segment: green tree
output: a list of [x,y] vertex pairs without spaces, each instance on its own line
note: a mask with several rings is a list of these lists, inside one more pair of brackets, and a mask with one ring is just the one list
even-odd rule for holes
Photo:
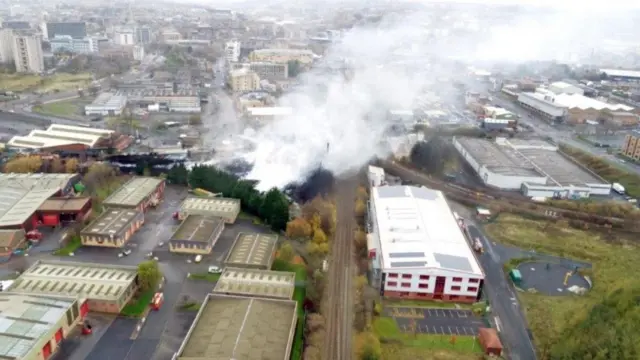
[[156,288],[162,276],[157,262],[153,260],[143,262],[138,265],[138,284],[142,291],[147,291]]
[[302,71],[302,67],[300,61],[296,60],[292,60],[287,63],[288,71],[288,76],[292,78],[297,77],[300,72]]
[[179,164],[179,165],[172,167],[169,171],[167,175],[167,181],[172,184],[183,185],[188,185],[188,181],[189,175],[188,169],[183,164]]
[[278,258],[288,263],[291,263],[295,255],[293,248],[290,243],[286,242],[282,244],[282,245],[278,251]]

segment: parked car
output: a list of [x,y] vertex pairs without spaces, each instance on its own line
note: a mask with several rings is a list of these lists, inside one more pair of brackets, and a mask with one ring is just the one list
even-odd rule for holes
[[216,266],[209,266],[208,271],[211,274],[217,274],[222,273],[222,269],[220,267]]
[[202,255],[198,255],[194,258],[194,262],[196,263],[200,263],[202,259]]

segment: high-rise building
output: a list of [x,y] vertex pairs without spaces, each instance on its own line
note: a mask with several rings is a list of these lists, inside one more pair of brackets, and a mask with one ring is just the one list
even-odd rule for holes
[[145,26],[146,27],[137,27],[136,30],[136,40],[138,44],[149,44],[151,41],[151,32],[150,28]]
[[42,41],[41,36],[27,33],[16,33],[13,37],[13,56],[17,72],[40,73],[44,71],[44,61],[42,49]]
[[238,62],[239,60],[241,47],[240,42],[236,41],[228,41],[225,45],[225,53],[227,61],[231,63],[234,62]]
[[229,84],[231,88],[234,92],[248,92],[258,90],[260,89],[260,79],[258,75],[254,72],[244,68],[242,69],[232,70],[230,73]]
[[75,39],[81,39],[87,36],[86,24],[83,22],[50,22],[45,25],[47,29],[46,33],[47,39],[52,39],[58,36],[69,36]]
[[13,61],[13,29],[0,29],[0,63],[9,63]]

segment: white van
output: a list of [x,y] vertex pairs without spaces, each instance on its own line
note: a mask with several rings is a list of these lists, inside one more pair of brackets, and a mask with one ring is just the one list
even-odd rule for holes
[[200,263],[202,259],[202,255],[197,255],[194,260],[195,263]]

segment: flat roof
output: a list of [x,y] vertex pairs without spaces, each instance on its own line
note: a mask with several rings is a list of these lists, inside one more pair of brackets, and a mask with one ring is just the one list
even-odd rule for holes
[[33,189],[29,189],[10,187],[0,187],[0,226],[5,226],[18,225],[22,224],[29,219],[47,199],[54,195],[59,190],[54,188]]
[[220,218],[198,215],[188,215],[182,222],[172,236],[170,240],[173,241],[208,242],[214,241],[213,236],[220,227],[224,226],[224,220]]
[[73,174],[45,173],[30,173],[26,174],[8,173],[0,173],[0,187],[5,187],[9,186],[26,189],[30,189],[34,188],[43,189],[43,188],[60,190],[64,187],[71,181],[79,175]]
[[96,235],[109,236],[111,235],[115,236],[120,235],[128,230],[130,225],[136,218],[141,217],[140,211],[132,209],[125,209],[111,208],[106,210],[80,232],[83,235]]
[[22,229],[0,229],[0,247],[7,247],[12,249],[14,247],[18,244],[25,239],[25,231]]
[[371,198],[375,208],[376,228],[379,234],[380,248],[384,269],[407,269],[430,268],[483,276],[481,269],[442,192],[423,187],[407,186],[383,186],[372,188]]
[[216,293],[222,293],[245,296],[253,296],[269,298],[287,299],[291,299],[295,288],[295,273],[291,272],[238,268],[227,267],[222,274],[213,291]]
[[51,333],[58,330],[56,326],[58,322],[75,303],[75,298],[55,297],[45,297],[4,292],[0,292],[0,358],[17,360],[25,358],[33,351],[37,352],[42,349],[33,349],[40,340],[52,335]]
[[188,197],[181,204],[180,212],[195,215],[204,215],[215,216],[223,218],[235,217],[240,210],[240,200],[231,198],[222,198],[218,197],[210,198]]
[[272,234],[250,233],[239,233],[225,261],[225,264],[239,266],[244,265],[265,266],[270,267],[278,241],[278,235]]
[[164,181],[163,179],[152,177],[134,177],[125,183],[107,198],[103,203],[104,206],[115,205],[136,207],[148,196],[156,189],[156,187]]
[[607,74],[608,76],[617,77],[619,77],[640,78],[640,71],[629,70],[617,69],[600,69],[600,72],[603,73]]
[[178,352],[177,360],[289,360],[292,341],[295,329],[297,303],[293,301],[209,294],[200,309],[183,343]]
[[91,197],[65,197],[61,198],[52,198],[45,200],[43,204],[37,209],[40,211],[52,211],[63,212],[67,211],[72,212],[76,212],[82,210],[91,201]]
[[85,108],[90,107],[88,108],[99,107],[106,107],[121,108],[125,106],[127,101],[127,96],[118,95],[111,93],[102,93],[89,105],[85,106]]
[[555,183],[562,186],[579,185],[585,186],[589,184],[608,184],[608,182],[589,172],[557,151],[539,148],[522,148],[517,150],[537,166],[540,170],[548,175],[551,183]]
[[117,300],[136,278],[137,274],[137,266],[130,266],[110,265],[94,263],[60,262],[56,261],[38,261],[17,278],[14,282],[6,291],[21,293],[69,296],[91,299],[108,300]]
[[487,169],[494,173],[511,176],[544,177],[544,175],[537,171],[532,163],[530,162],[517,151],[509,147],[501,146],[494,142],[482,139],[462,137],[456,137],[455,139],[478,164],[486,166]]

